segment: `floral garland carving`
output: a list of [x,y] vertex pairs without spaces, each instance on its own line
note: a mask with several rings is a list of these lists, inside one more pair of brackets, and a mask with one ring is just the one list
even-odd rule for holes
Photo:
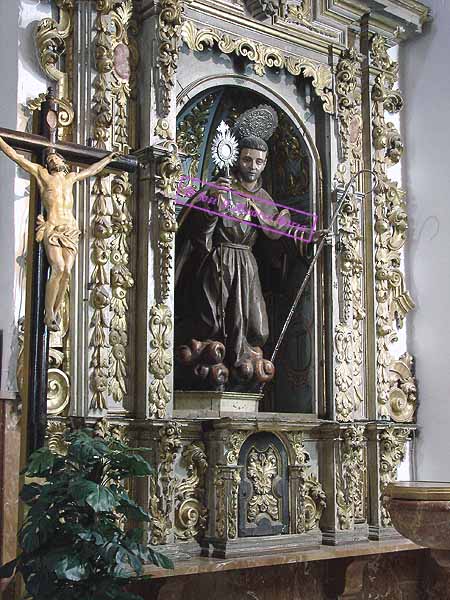
[[405,192],[399,188],[397,183],[388,178],[387,168],[399,160],[403,150],[400,137],[393,124],[386,122],[385,112],[398,113],[404,104],[400,91],[394,88],[398,78],[398,64],[389,57],[384,37],[374,36],[371,46],[372,63],[383,71],[376,76],[372,89],[372,110],[374,161],[373,168],[379,179],[374,198],[375,212],[375,269],[376,285],[377,369],[378,411],[380,418],[389,418],[389,397],[391,388],[390,367],[394,360],[390,353],[390,345],[397,340],[397,328],[401,328],[405,317],[415,306],[409,292],[406,288],[404,275],[401,269],[401,250],[406,241],[408,230]]
[[170,400],[170,387],[167,379],[172,370],[171,334],[172,330],[172,315],[169,307],[163,304],[157,304],[152,307],[150,313],[150,321],[149,325],[151,336],[150,346],[151,348],[149,359],[149,371],[153,377],[153,381],[150,382],[149,397],[149,410],[152,417],[164,418],[166,411],[166,406]]
[[111,189],[113,210],[111,218],[112,224],[112,233],[110,245],[111,279],[112,296],[110,306],[112,313],[110,324],[109,342],[111,347],[110,364],[110,390],[114,401],[121,404],[127,395],[129,360],[128,344],[129,308],[128,296],[129,291],[134,285],[134,280],[129,268],[130,256],[129,238],[133,229],[133,223],[129,208],[129,204],[132,194],[132,190],[127,174],[121,174],[113,179]]
[[160,230],[158,245],[160,253],[160,271],[161,275],[160,292],[160,297],[163,302],[169,298],[170,290],[171,273],[175,238],[177,227],[175,208],[173,197],[176,191],[182,172],[181,162],[179,157],[177,148],[175,144],[170,144],[171,152],[158,161],[157,172],[158,178],[157,182],[158,206]]
[[[92,351],[89,365],[91,369],[90,384],[92,394],[90,409],[94,411],[106,410],[109,379],[109,366],[110,352],[108,331],[109,325],[109,309],[111,298],[109,265],[110,253],[109,240],[112,236],[111,209],[110,203],[109,178],[97,175],[91,192],[94,197],[91,214],[91,228],[92,234],[91,255],[93,267],[90,279],[91,292],[90,303],[93,310],[90,325],[92,331],[89,344]],[[110,3],[97,0],[97,13],[94,26],[96,32],[95,45],[96,68],[97,72],[93,85],[95,91],[93,96],[94,128],[93,135],[96,147],[106,149],[109,141],[112,118],[112,108],[109,75],[113,67],[110,37],[106,21],[106,16],[112,8]]]
[[[360,204],[354,190],[349,195],[338,220],[340,248],[341,273],[344,305],[341,319],[335,330],[335,346],[336,354],[335,379],[337,391],[335,400],[336,418],[340,421],[348,421],[353,419],[354,411],[358,409],[363,397],[363,322],[365,318],[362,295],[362,285],[363,263],[361,245],[362,238],[361,227]],[[362,125],[361,96],[359,88],[361,57],[354,49],[346,49],[342,53],[336,72],[337,105],[342,145],[342,162],[338,170],[341,185],[345,185],[351,176],[355,175],[359,170],[362,158]]]
[[150,314],[150,330],[152,337],[150,344],[152,349],[149,360],[149,370],[154,379],[150,382],[149,399],[150,416],[164,419],[166,412],[166,406],[170,400],[171,392],[169,383],[167,379],[172,371],[172,354],[171,350],[172,330],[172,314],[170,309],[165,303],[170,296],[171,274],[173,259],[175,236],[177,225],[173,196],[176,190],[182,172],[176,144],[170,143],[168,147],[168,152],[158,158],[157,169],[156,193],[158,200],[158,206],[159,238],[158,243],[160,271],[160,286],[159,295],[161,302],[152,307]]
[[90,279],[91,286],[90,303],[93,310],[90,325],[92,331],[89,345],[92,351],[90,363],[91,372],[90,383],[92,394],[90,408],[95,411],[107,409],[107,400],[109,373],[109,341],[107,333],[108,327],[108,311],[111,300],[111,294],[109,286],[109,273],[107,269],[109,262],[110,250],[108,241],[112,234],[111,213],[109,206],[109,192],[104,178],[97,176],[92,191],[94,198],[92,209],[92,231],[93,239],[91,248],[93,267]]
[[238,504],[238,500],[239,488],[241,481],[241,475],[239,470],[233,470],[231,481],[230,505],[228,512],[228,534],[230,539],[235,539],[237,536]]
[[176,83],[175,77],[178,63],[178,53],[181,37],[183,5],[181,0],[161,0],[160,4],[159,25],[159,49],[158,66],[160,74],[160,88],[158,114],[163,118],[168,116],[171,108],[171,95]]
[[282,51],[247,38],[234,39],[228,34],[212,28],[198,29],[192,21],[185,21],[182,27],[182,39],[191,50],[201,52],[216,45],[223,54],[234,54],[248,59],[253,65],[255,73],[259,76],[264,76],[267,68],[286,69],[291,75],[296,76],[303,74],[304,77],[311,77],[314,89],[323,102],[324,112],[334,113],[334,100],[332,91],[333,79],[331,69],[327,66],[306,58],[285,55]]

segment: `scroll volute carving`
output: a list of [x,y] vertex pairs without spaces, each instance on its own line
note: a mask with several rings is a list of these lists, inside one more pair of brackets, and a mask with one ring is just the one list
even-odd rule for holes
[[412,421],[417,407],[417,392],[414,374],[414,358],[406,352],[398,361],[394,361],[390,367],[390,378],[391,388],[389,394],[388,410],[393,421],[401,423],[402,422],[407,423]]
[[59,21],[49,18],[45,18],[40,21],[35,32],[35,39],[39,57],[40,65],[47,76],[51,79],[58,82],[58,97],[63,98],[67,97],[68,89],[68,75],[59,69],[58,66],[60,59],[66,50],[66,41],[70,36],[72,29],[72,21],[74,4],[74,0],[54,0],[60,10]]

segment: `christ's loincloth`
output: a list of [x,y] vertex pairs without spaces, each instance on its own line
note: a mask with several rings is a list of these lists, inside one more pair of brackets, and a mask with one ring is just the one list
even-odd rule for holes
[[36,229],[36,241],[40,242],[44,241],[50,245],[63,248],[67,250],[72,254],[76,254],[78,249],[78,244],[81,233],[77,226],[65,225],[54,225],[46,221],[42,215],[38,215]]

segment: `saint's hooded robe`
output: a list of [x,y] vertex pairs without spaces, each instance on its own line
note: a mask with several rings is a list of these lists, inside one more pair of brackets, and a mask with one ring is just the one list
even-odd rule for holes
[[[252,249],[260,235],[267,240],[278,240],[286,231],[293,232],[288,209],[278,210],[271,197],[260,185],[250,194],[235,175],[232,179],[231,203],[225,208],[211,196],[205,198],[205,188],[194,196],[181,212],[179,219],[181,224],[176,243],[175,306],[175,345],[189,344],[192,339],[220,341],[225,344],[226,350],[225,362],[229,368],[239,365],[255,347],[263,348],[269,336],[268,318],[260,281],[257,262]],[[252,225],[236,215],[246,202],[250,208]],[[206,194],[211,193],[212,188],[206,188]]]

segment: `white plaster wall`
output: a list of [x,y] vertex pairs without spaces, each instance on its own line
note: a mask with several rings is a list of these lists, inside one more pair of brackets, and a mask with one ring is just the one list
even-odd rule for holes
[[[2,155],[0,159],[1,204],[0,221],[0,254],[1,258],[0,279],[0,328],[3,332],[3,350],[1,364],[1,392],[13,391],[17,388],[15,379],[17,350],[17,321],[25,312],[25,257],[28,225],[29,179],[27,175]],[[1,42],[0,63],[1,84],[0,93],[0,126],[12,129],[24,130],[27,126],[28,116],[24,107],[27,101],[46,90],[47,83],[40,72],[34,45],[34,30],[39,20],[51,14],[51,8],[48,0],[0,0],[0,38]]]
[[[1,364],[1,391],[9,390],[8,369],[10,361],[14,327],[14,283],[15,261],[14,186],[15,169],[14,165],[1,155],[0,160],[1,203],[0,216],[0,255],[1,259],[0,278],[0,329],[3,333],[3,354]],[[2,91],[0,95],[0,126],[15,129],[17,116],[18,47],[19,0],[10,0],[0,4],[0,40],[2,40],[2,50],[0,54],[0,70],[2,81]]]
[[416,311],[408,318],[408,350],[416,356],[420,405],[418,413],[420,432],[416,454],[417,478],[424,480],[450,480],[450,195],[450,0],[425,0],[433,10],[434,22],[426,27],[425,34],[403,45],[400,54],[402,76],[401,85],[407,102],[401,117],[406,151],[403,163],[403,178],[408,191],[410,234],[406,255],[407,261],[408,284],[417,305]]

